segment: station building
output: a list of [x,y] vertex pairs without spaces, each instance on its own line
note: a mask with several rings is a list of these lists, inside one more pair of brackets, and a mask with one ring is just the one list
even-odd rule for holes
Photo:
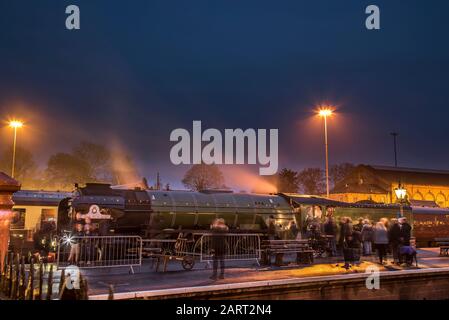
[[350,173],[331,190],[330,198],[334,200],[349,202],[356,202],[365,200],[369,200],[380,203],[393,203],[397,202],[395,190],[400,185],[406,189],[408,199],[412,205],[436,207],[449,207],[449,171],[408,168],[402,167],[374,166],[370,165],[358,165]]

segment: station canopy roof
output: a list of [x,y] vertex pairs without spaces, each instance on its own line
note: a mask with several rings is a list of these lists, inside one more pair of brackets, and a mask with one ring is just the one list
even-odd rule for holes
[[[351,203],[333,200],[322,197],[317,196],[313,196],[291,193],[280,193],[280,195],[289,201],[292,201],[298,205],[311,205],[324,206],[331,207],[329,206],[338,207],[365,208],[395,208],[395,209],[399,208],[399,204],[389,204],[367,203]],[[408,208],[408,206],[404,206],[404,208]]]
[[291,199],[291,200],[295,202],[299,205],[316,205],[337,206],[348,206],[349,204],[345,202],[342,202],[316,196],[311,196],[293,193],[281,193],[280,195],[285,198],[289,200]]

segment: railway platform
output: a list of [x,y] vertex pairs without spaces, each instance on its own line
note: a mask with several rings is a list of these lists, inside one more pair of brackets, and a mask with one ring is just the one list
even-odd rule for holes
[[[419,267],[400,267],[389,264],[384,266],[377,264],[375,256],[363,257],[360,266],[355,266],[348,270],[344,269],[341,257],[317,259],[315,265],[271,267],[260,267],[256,265],[240,265],[236,263],[230,263],[226,271],[225,279],[216,281],[210,280],[211,270],[200,267],[190,271],[185,271],[177,264],[170,264],[167,273],[155,273],[149,263],[145,263],[140,267],[136,269],[134,274],[129,274],[127,268],[120,268],[96,270],[83,270],[83,275],[89,280],[89,293],[90,299],[107,299],[110,285],[114,286],[114,299],[148,299],[197,298],[201,299],[222,298],[258,298],[271,299],[276,298],[294,299],[347,298],[352,299],[379,298],[403,298],[405,293],[417,293],[416,297],[406,296],[405,298],[432,298],[429,292],[449,295],[449,290],[445,289],[438,291],[443,282],[442,288],[447,288],[449,283],[449,257],[440,257],[438,248],[425,248],[418,251]],[[363,286],[368,275],[364,272],[368,266],[375,266],[379,268],[381,281],[385,292],[378,297],[374,295],[376,290],[368,293]],[[362,287],[353,290],[351,297],[345,296],[347,287]],[[327,297],[322,293],[333,288]],[[294,290],[290,296],[285,294]],[[423,281],[428,284],[423,287]],[[419,296],[420,289],[423,295]],[[432,287],[427,286],[432,282]],[[354,295],[354,290],[358,293]]]

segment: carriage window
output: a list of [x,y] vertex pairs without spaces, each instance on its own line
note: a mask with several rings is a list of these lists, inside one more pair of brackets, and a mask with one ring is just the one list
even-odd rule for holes
[[11,230],[18,229],[24,229],[25,227],[25,221],[26,209],[22,208],[18,209],[15,209],[14,212],[15,216],[13,221],[15,222],[11,224],[10,227]]
[[41,212],[41,222],[51,222],[51,221],[55,222],[56,220],[56,216],[57,214],[56,209],[42,209]]
[[41,217],[40,228],[41,230],[52,231],[56,229],[56,224],[57,210],[55,209],[42,209],[41,212]]

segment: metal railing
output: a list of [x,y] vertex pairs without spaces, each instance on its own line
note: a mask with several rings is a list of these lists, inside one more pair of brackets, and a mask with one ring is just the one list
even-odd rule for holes
[[217,250],[223,253],[223,260],[230,261],[254,260],[258,263],[261,254],[260,245],[260,237],[256,234],[226,234],[222,235],[206,234],[200,238],[200,248],[199,253],[201,262],[209,262],[214,259],[214,255]]
[[82,237],[65,237],[59,240],[56,260],[58,268],[63,268],[72,265],[82,268],[126,267],[130,267],[133,272],[132,266],[141,266],[142,262],[142,239],[138,236],[86,236]]
[[218,251],[223,253],[223,259],[227,261],[235,261],[254,260],[258,263],[261,254],[260,245],[260,237],[256,234],[228,234],[219,235],[209,234],[196,235],[195,239],[187,239],[183,238],[173,239],[143,239],[137,236],[98,236],[70,237],[59,239],[56,260],[58,268],[64,268],[72,265],[83,268],[129,267],[133,273],[133,266],[141,266],[143,257],[156,253],[182,257],[189,256],[200,262],[211,262],[214,258],[214,254]]

